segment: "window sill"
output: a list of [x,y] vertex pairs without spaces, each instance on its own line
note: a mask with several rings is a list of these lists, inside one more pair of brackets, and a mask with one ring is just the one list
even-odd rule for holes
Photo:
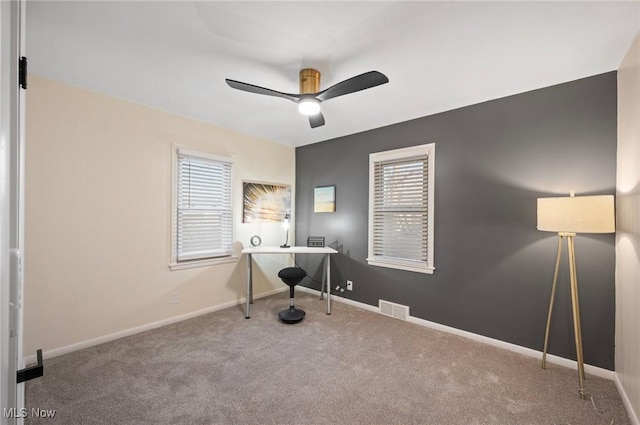
[[230,257],[218,258],[202,260],[196,260],[188,261],[177,263],[170,263],[168,268],[172,271],[187,269],[202,267],[212,266],[221,264],[236,263],[239,257],[235,256]]
[[382,267],[403,270],[413,272],[423,273],[428,274],[433,274],[435,270],[435,267],[425,266],[420,266],[398,263],[381,261],[377,260],[367,259],[368,264],[372,266]]

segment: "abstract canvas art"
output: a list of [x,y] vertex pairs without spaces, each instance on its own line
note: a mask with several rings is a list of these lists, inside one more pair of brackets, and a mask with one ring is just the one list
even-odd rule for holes
[[284,215],[291,213],[291,187],[288,185],[272,184],[249,182],[243,182],[243,223],[272,222],[279,222],[283,219]]

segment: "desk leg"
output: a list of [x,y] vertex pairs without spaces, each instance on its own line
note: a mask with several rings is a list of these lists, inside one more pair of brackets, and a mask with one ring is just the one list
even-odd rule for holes
[[246,297],[246,305],[245,318],[248,319],[250,318],[250,305],[253,301],[252,292],[252,258],[251,254],[247,254],[247,274]]
[[[324,298],[324,293],[326,289],[327,287],[328,289],[328,284],[326,278],[327,274],[326,273],[326,268],[327,267],[323,268],[322,279],[321,281],[320,298],[318,299],[323,300]],[[325,261],[326,263],[326,259],[325,257]]]
[[330,269],[330,254],[327,253],[325,257],[326,269],[326,285],[325,287],[327,291],[327,314],[330,315],[331,313],[331,290]]

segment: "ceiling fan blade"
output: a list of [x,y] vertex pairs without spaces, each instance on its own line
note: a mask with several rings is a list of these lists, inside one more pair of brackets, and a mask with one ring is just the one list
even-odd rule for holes
[[262,87],[230,79],[225,79],[226,83],[231,87],[235,89],[252,93],[271,96],[278,97],[290,100],[294,102],[298,102],[300,98],[300,95],[285,93]]
[[316,98],[321,101],[325,101],[336,97],[352,93],[374,87],[389,82],[388,78],[383,74],[377,71],[370,71],[348,79],[334,85],[323,91],[319,92]]
[[325,125],[325,121],[323,116],[321,112],[317,112],[319,113],[313,115],[309,115],[309,123],[310,121],[311,128],[314,128]]

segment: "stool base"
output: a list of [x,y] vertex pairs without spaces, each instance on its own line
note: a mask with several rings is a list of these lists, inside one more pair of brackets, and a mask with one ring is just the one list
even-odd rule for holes
[[283,323],[290,324],[294,324],[299,322],[303,320],[305,316],[305,311],[296,308],[292,306],[285,310],[280,311],[278,315],[280,319]]

